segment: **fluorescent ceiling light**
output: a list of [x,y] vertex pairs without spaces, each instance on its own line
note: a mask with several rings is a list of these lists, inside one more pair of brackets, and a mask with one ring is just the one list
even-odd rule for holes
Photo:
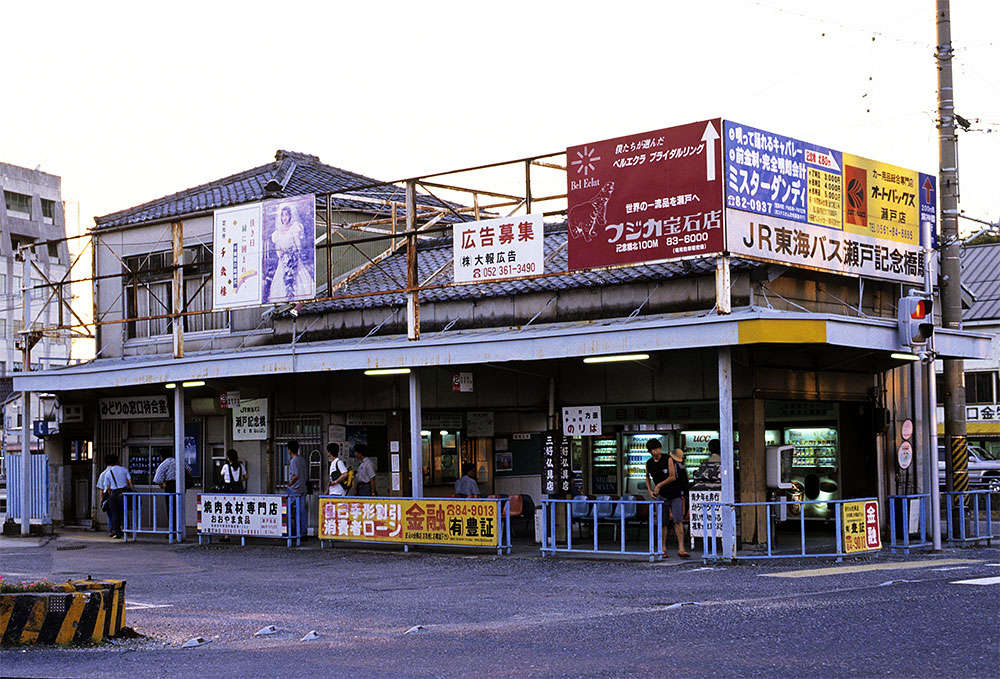
[[165,384],[165,386],[166,389],[174,389],[176,388],[176,384],[174,383],[169,383]]
[[604,356],[588,357],[583,359],[583,362],[588,364],[599,363],[606,363],[628,361],[635,361],[646,360],[650,358],[649,354],[643,354],[627,354]]
[[891,353],[890,356],[891,358],[899,360],[912,361],[918,361],[921,359],[918,355],[910,353]]
[[374,376],[387,375],[410,374],[410,368],[387,368],[385,369],[372,369],[363,371],[365,375]]
[[189,388],[205,386],[205,381],[201,380],[195,380],[193,381],[188,381],[182,382],[182,387]]

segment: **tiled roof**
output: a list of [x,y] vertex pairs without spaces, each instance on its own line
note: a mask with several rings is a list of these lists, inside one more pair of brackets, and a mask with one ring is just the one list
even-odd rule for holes
[[[420,292],[421,302],[448,301],[570,289],[599,287],[703,274],[714,274],[716,257],[708,257],[590,272],[575,273],[567,271],[567,227],[563,224],[546,224],[544,246],[546,272],[567,272],[560,275],[521,280],[437,288]],[[337,291],[337,295],[350,295],[405,288],[406,278],[406,251],[400,251],[365,272]],[[419,247],[418,281],[429,286],[453,283],[452,242],[451,237],[422,242]],[[300,315],[406,304],[404,294],[387,294],[309,303],[299,309]],[[749,261],[732,259],[732,271],[743,271],[758,265]]]
[[[269,198],[276,198],[314,193],[318,194],[343,192],[365,198],[392,199],[403,202],[405,190],[392,184],[359,189],[351,187],[369,186],[380,181],[322,163],[317,156],[280,150],[275,155],[275,161],[114,213],[94,218],[98,228],[116,227],[166,219]],[[380,211],[380,206],[358,200],[336,198],[330,202],[333,209],[369,212]],[[442,206],[443,202],[425,194],[418,194],[418,204]],[[449,215],[443,221],[458,221]]]
[[974,303],[963,314],[963,319],[967,321],[1000,319],[1000,244],[990,244],[986,245],[968,246],[962,251],[962,285],[969,289],[974,297]]

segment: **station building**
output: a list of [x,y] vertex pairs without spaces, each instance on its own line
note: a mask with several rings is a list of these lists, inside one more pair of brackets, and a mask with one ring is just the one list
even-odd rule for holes
[[[100,218],[94,230],[98,358],[85,365],[17,374],[14,389],[55,393],[63,406],[80,406],[84,417],[45,442],[51,465],[80,466],[72,474],[95,477],[108,453],[122,454],[138,487],[148,487],[157,464],[183,435],[194,482],[186,497],[187,526],[193,526],[196,493],[214,488],[226,449],[235,448],[248,466],[250,492],[282,492],[287,482],[287,440],[300,440],[315,489],[324,487],[327,443],[364,444],[377,461],[378,494],[448,496],[464,462],[473,463],[483,493],[526,493],[537,501],[549,493],[643,496],[646,440],[659,437],[666,448],[683,447],[692,475],[708,460],[710,441],[731,439],[736,455],[735,499],[760,502],[770,497],[765,476],[765,449],[776,444],[796,445],[792,474],[807,500],[878,496],[928,488],[926,443],[910,470],[899,469],[895,454],[903,421],[927,421],[920,396],[921,368],[899,343],[895,305],[907,286],[728,256],[703,257],[578,272],[567,269],[567,226],[558,214],[546,219],[544,241],[546,275],[468,285],[452,280],[452,238],[439,227],[472,217],[469,207],[418,190],[411,223],[428,231],[416,238],[416,278],[419,282],[419,339],[408,322],[408,254],[393,234],[407,216],[403,189],[323,164],[316,156],[280,151],[271,163]],[[213,311],[210,292],[213,211],[258,200],[316,194],[317,299],[302,303]],[[542,451],[545,434],[558,429],[563,406],[601,406],[602,434],[572,438],[568,485],[549,486]],[[266,434],[257,440],[237,440],[227,397],[237,392],[241,403],[257,399],[266,409]],[[940,356],[983,357],[991,351],[988,335],[937,329],[934,347]],[[182,239],[183,319],[172,318],[172,238]],[[741,543],[763,542],[763,509],[740,513]],[[92,495],[86,516],[55,509],[54,519],[68,521],[103,521]],[[93,447],[93,460],[75,461],[66,455],[81,444]],[[812,519],[829,520],[821,505],[811,507]],[[183,322],[182,357],[177,353],[177,322]],[[624,356],[632,360],[593,363],[585,359]]]

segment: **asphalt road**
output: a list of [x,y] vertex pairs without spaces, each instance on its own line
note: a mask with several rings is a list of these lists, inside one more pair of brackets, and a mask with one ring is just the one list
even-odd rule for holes
[[[514,556],[301,549],[277,547],[130,545],[62,538],[37,546],[0,541],[0,573],[13,578],[123,577],[128,580],[127,624],[149,638],[83,649],[20,649],[0,651],[0,675],[60,677],[353,677],[612,677],[716,676],[779,677],[935,676],[990,677],[1000,675],[1000,585],[953,584],[958,580],[1000,576],[1000,549],[966,549],[908,559],[848,562],[846,572],[789,577],[773,575],[836,564],[811,562],[707,568],[699,562],[606,562]],[[201,648],[181,649],[179,644],[198,635],[212,641]],[[254,631],[273,623],[279,633],[255,638]],[[311,629],[321,634],[317,640],[299,641]]]

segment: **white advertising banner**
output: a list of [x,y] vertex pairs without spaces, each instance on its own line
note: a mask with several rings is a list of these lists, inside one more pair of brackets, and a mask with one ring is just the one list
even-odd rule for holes
[[727,207],[726,216],[727,250],[734,255],[799,267],[901,282],[922,283],[924,278],[924,257],[919,245],[876,238],[868,235],[848,232],[781,218],[764,216]]
[[705,518],[701,502],[721,502],[721,490],[690,490],[688,498],[689,503],[690,531],[693,547],[693,537],[705,537],[707,527],[708,535],[714,534],[718,538],[722,538],[722,513],[720,507],[713,507],[708,512],[708,523],[705,525]]
[[241,398],[237,407],[233,409],[233,441],[266,440],[269,432],[268,419],[268,398],[249,399]]
[[601,406],[586,406],[566,407],[562,408],[563,435],[568,436],[602,435],[602,423]]
[[104,398],[99,400],[99,408],[100,418],[105,420],[112,419],[154,419],[167,418],[170,414],[167,396],[135,396]]
[[216,494],[199,494],[197,506],[198,515],[197,528],[200,533],[213,534],[270,537],[284,537],[287,532],[288,518],[287,497],[271,495]]
[[544,233],[543,218],[540,213],[455,224],[453,230],[454,282],[470,282],[542,274],[544,270]]
[[213,309],[221,309],[257,305],[261,304],[262,279],[262,203],[214,211]]

